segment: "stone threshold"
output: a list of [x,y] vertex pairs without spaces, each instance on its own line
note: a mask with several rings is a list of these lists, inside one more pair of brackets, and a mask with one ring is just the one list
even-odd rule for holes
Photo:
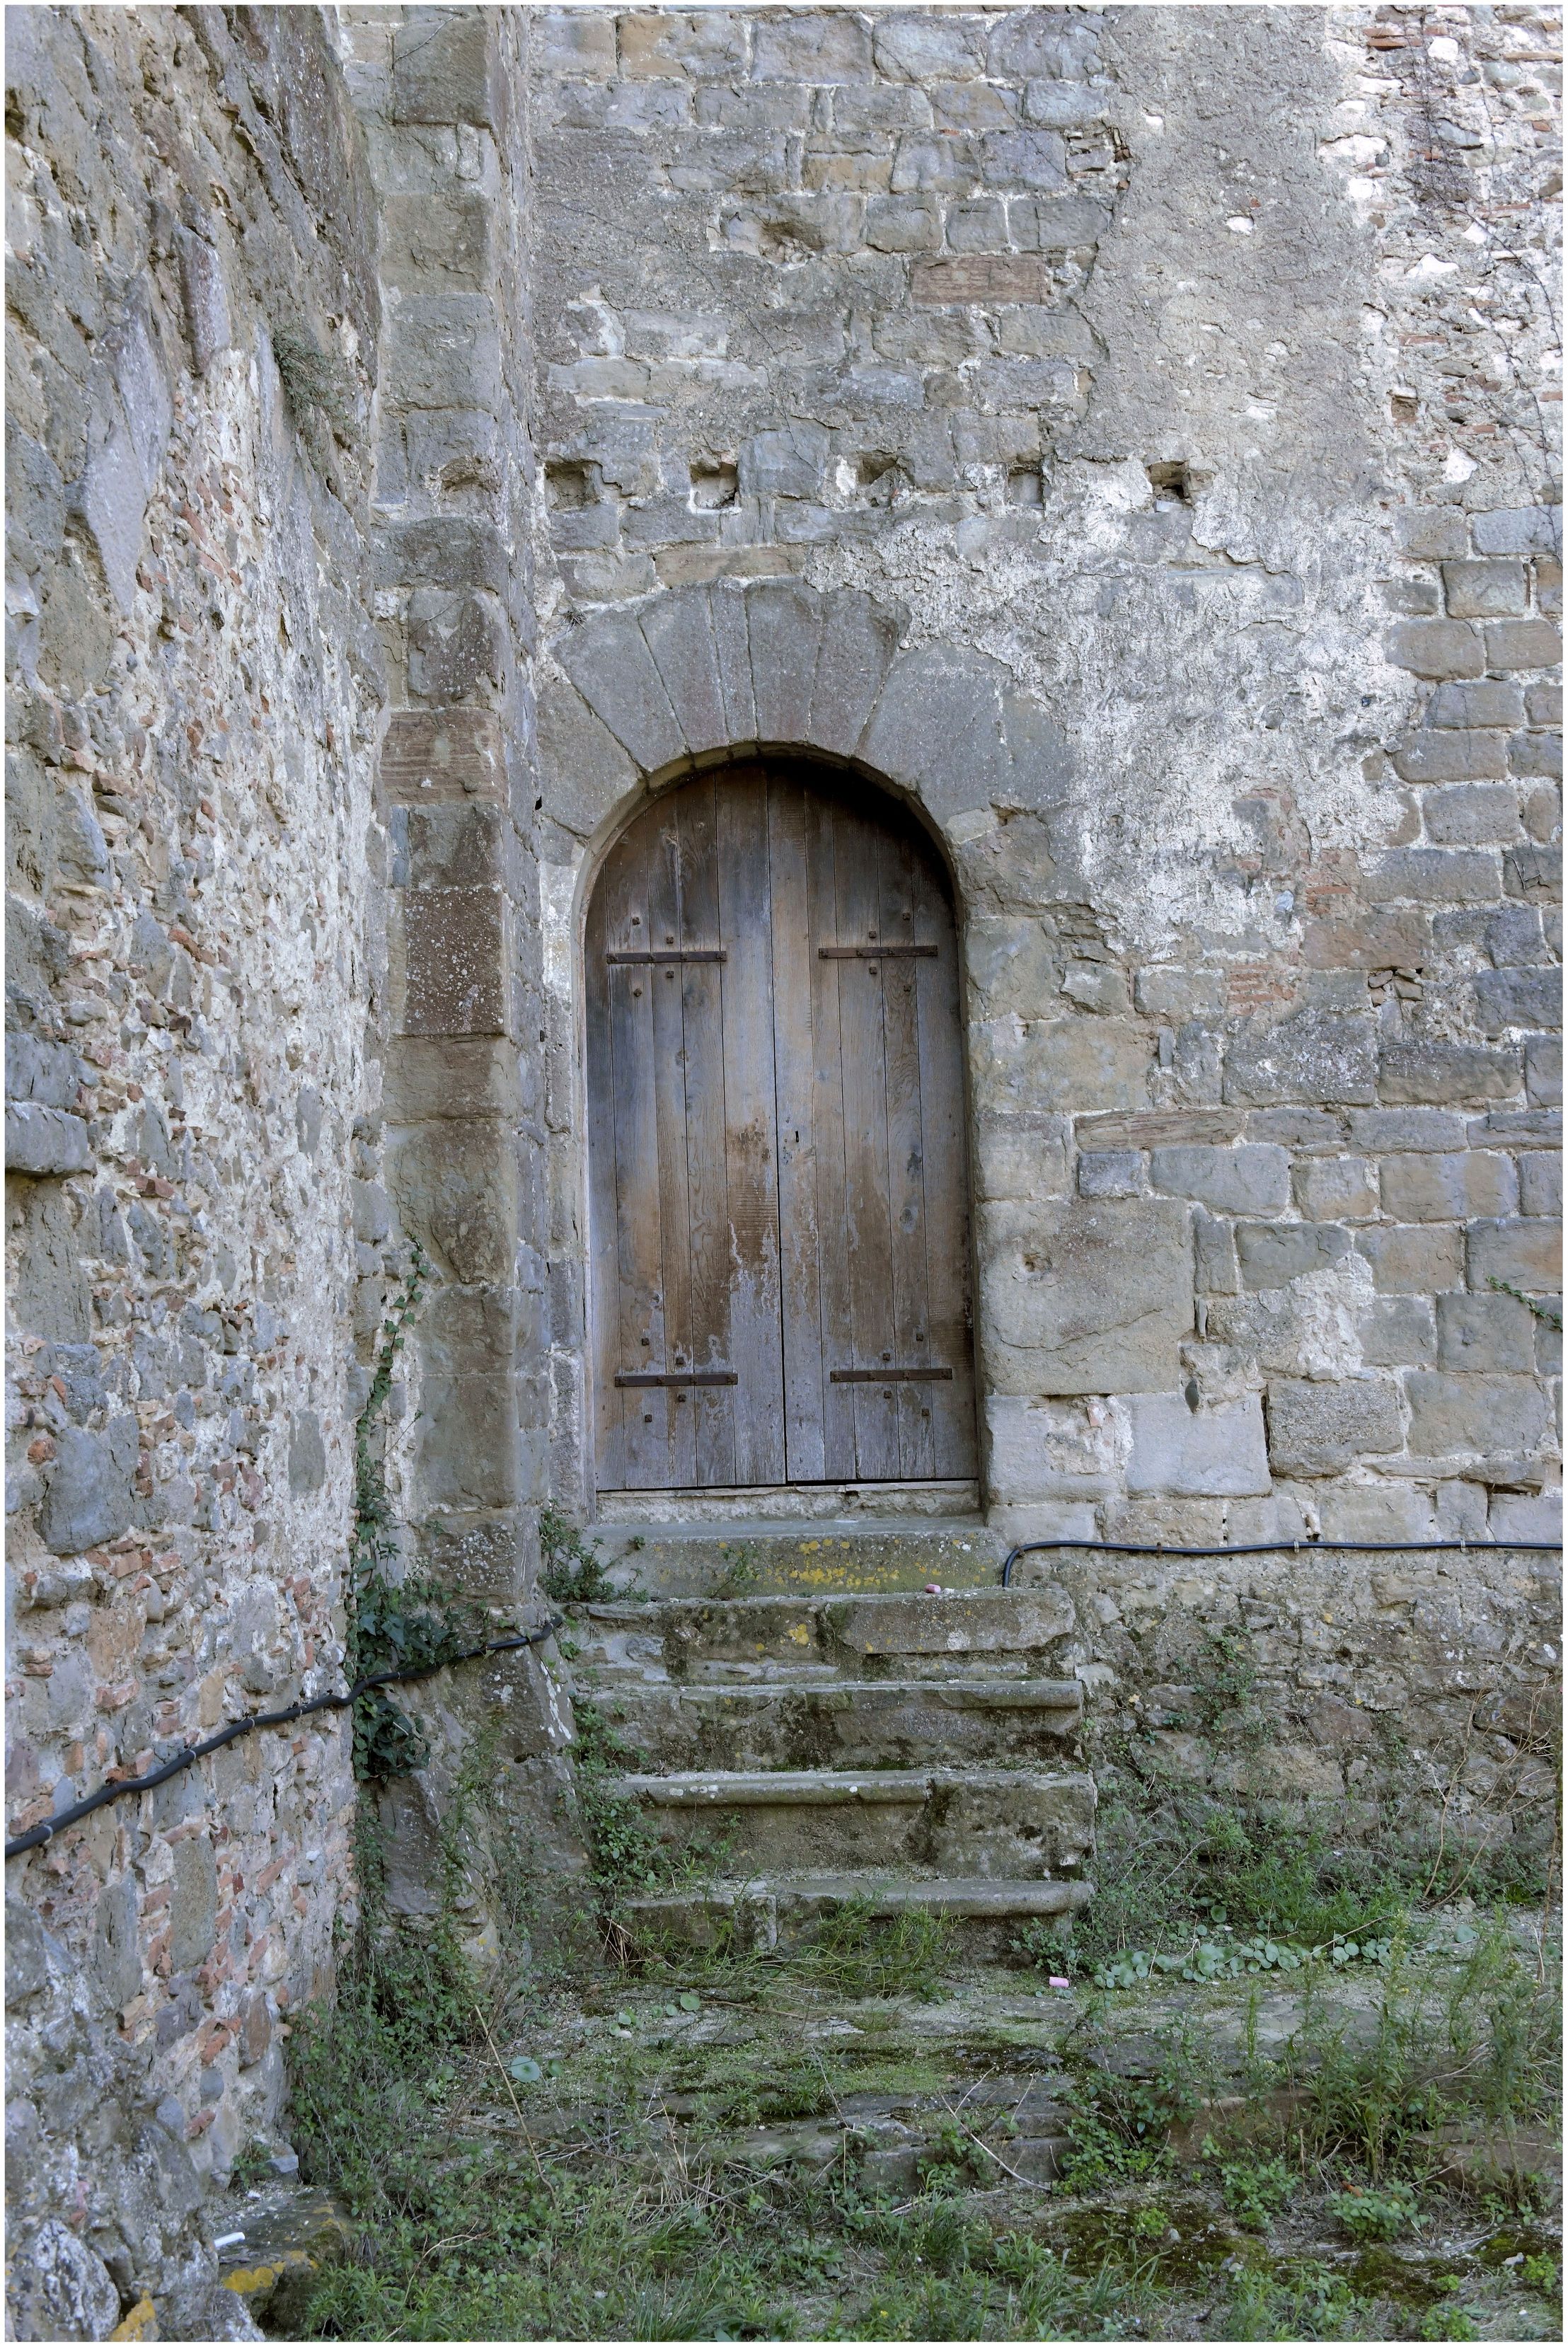
[[806,1522],[839,1529],[890,1520],[980,1522],[979,1488],[974,1480],[893,1483],[799,1485],[606,1492],[596,1497],[596,1526],[603,1531],[655,1524],[672,1531],[687,1526],[743,1534]]

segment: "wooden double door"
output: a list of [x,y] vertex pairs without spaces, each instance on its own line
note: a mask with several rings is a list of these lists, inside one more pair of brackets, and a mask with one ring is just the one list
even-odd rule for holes
[[668,791],[636,816],[610,854],[591,900],[586,939],[597,1484],[605,1491],[966,1478],[976,1472],[969,1264],[956,938],[950,901],[936,852],[913,821],[868,784],[772,762],[725,768]]

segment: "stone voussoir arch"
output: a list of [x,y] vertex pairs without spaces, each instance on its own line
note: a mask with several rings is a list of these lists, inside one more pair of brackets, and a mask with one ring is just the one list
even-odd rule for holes
[[809,751],[860,767],[917,801],[942,837],[956,846],[999,806],[1039,807],[1061,796],[1068,769],[1064,743],[1041,704],[1020,692],[1005,663],[963,645],[927,639],[910,644],[907,612],[854,588],[818,590],[794,579],[688,586],[562,630],[548,649],[558,671],[542,683],[538,712],[542,810],[569,834],[591,842],[640,792],[688,773],[699,763],[754,749]]

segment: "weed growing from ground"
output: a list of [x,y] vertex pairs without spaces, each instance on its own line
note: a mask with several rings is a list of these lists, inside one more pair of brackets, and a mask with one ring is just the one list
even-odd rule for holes
[[1390,2241],[1415,2226],[1419,2212],[1414,2188],[1395,2180],[1381,2186],[1355,2185],[1328,2196],[1328,2208],[1349,2238],[1359,2243]]

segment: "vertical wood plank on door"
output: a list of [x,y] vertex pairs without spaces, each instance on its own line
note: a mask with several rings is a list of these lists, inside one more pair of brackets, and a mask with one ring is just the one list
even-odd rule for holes
[[934,1445],[932,1472],[938,1478],[966,1478],[978,1471],[970,1295],[970,1253],[958,956],[953,917],[930,854],[921,862],[917,912],[945,942],[938,958],[917,961],[927,1238],[927,1331],[932,1359],[953,1367],[952,1380],[928,1385]]
[[838,930],[836,858],[838,809],[835,798],[812,790],[804,794],[808,913],[807,958],[811,983],[811,1088],[816,1161],[816,1224],[819,1255],[818,1315],[822,1347],[824,1477],[831,1481],[852,1481],[856,1473],[855,1388],[831,1382],[830,1368],[853,1360],[855,1338],[851,1304],[846,1185],[843,1050],[841,1025],[841,975],[853,966],[819,957],[818,946],[836,940]]
[[[733,1368],[723,979],[727,965],[691,963],[684,966],[683,1007],[684,1082],[688,1140],[693,1360],[702,1368]],[[682,867],[683,946],[688,951],[722,949],[716,789],[725,785],[707,777],[683,786],[678,794]],[[695,1426],[694,1481],[704,1487],[736,1483],[735,1388],[695,1388],[691,1406]]]
[[[917,991],[919,960],[896,956],[883,962],[883,1012],[886,1063],[886,1110],[894,1361],[903,1367],[930,1360],[927,1311],[927,1232]],[[951,950],[949,940],[935,938],[923,903],[917,918],[917,886],[913,843],[907,837],[885,832],[878,843],[881,915],[878,932],[889,944],[938,943],[938,951]],[[912,1481],[932,1477],[935,1450],[930,1385],[913,1381],[894,1387],[899,1476]]]
[[760,766],[733,770],[717,792],[721,917],[727,961],[723,965],[723,1049],[730,1248],[730,1319],[735,1406],[736,1481],[744,1483],[781,1481],[785,1471],[780,1307],[778,1211],[765,777]]
[[[690,1222],[688,1186],[688,1118],[683,1061],[683,965],[671,961],[639,969],[651,1011],[653,1077],[656,1106],[657,1177],[663,1307],[664,1354],[654,1366],[669,1372],[692,1365],[694,1333],[692,1315]],[[680,823],[676,805],[666,803],[652,811],[657,818],[646,857],[648,950],[680,950],[682,931]],[[690,1485],[695,1472],[695,1436],[692,1389],[676,1388],[667,1394],[670,1434],[669,1482]]]
[[[840,1024],[843,1051],[845,1190],[855,1368],[871,1368],[894,1363],[894,1347],[882,961],[865,958],[841,963]],[[856,810],[841,805],[836,831],[838,944],[883,942],[880,927],[880,837]],[[856,1382],[853,1391],[857,1478],[896,1480],[898,1474],[897,1415],[892,1387]]]
[[[658,1168],[658,1105],[648,965],[607,965],[613,1077],[620,1285],[618,1369],[639,1369],[646,1361],[662,1362],[667,1340],[664,1323]],[[623,1389],[623,1439],[629,1488],[666,1488],[670,1482],[670,1400],[667,1389]],[[646,947],[648,876],[644,854],[618,856],[611,874],[606,924],[606,951],[641,950]]]
[[600,1488],[624,1489],[627,1471],[622,1429],[623,1392],[614,1385],[620,1339],[620,1296],[613,1076],[605,924],[610,890],[605,874],[591,897],[585,936],[585,983],[589,1083],[589,1215],[596,1472]]
[[824,1419],[825,1365],[821,1313],[822,1278],[817,1221],[817,1175],[813,1040],[813,938],[807,856],[807,794],[795,778],[774,774],[768,781],[768,821],[773,950],[773,1009],[777,1112],[781,1300],[786,1471],[791,1481],[821,1481],[826,1477]]

